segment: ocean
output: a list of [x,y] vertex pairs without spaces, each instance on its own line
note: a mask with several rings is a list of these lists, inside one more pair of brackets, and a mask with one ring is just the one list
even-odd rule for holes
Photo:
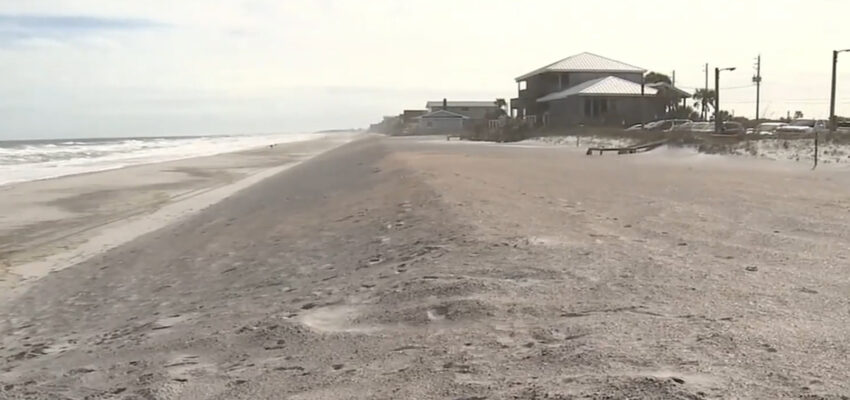
[[176,137],[148,137],[110,138],[0,141],[0,185],[124,167],[127,166],[218,154],[265,146],[275,143],[297,142],[319,137],[319,134],[306,133],[304,134],[282,134]]

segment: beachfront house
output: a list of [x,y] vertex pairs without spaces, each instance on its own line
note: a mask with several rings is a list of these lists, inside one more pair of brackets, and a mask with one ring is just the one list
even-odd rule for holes
[[498,108],[495,101],[448,101],[445,99],[441,101],[427,101],[426,108],[431,112],[443,110],[458,114],[464,115],[473,121],[483,121],[489,119],[496,118],[493,116],[498,116]]
[[404,109],[400,117],[403,124],[407,125],[409,124],[416,123],[421,116],[427,114],[430,110],[418,110]]
[[438,109],[418,117],[419,122],[418,129],[418,134],[459,134],[467,128],[471,118],[465,115],[442,109]]
[[515,79],[518,86],[518,96],[510,101],[512,116],[524,119],[537,126],[560,127],[616,125],[620,126],[649,121],[664,117],[671,103],[678,104],[680,96],[688,96],[686,92],[673,88],[660,88],[644,83],[645,69],[591,53],[585,52],[568,57],[534,70]]
[[419,118],[429,112],[428,110],[417,110],[405,109],[400,116],[401,122],[401,131],[397,134],[404,135],[413,134],[417,133],[419,126]]
[[400,116],[384,116],[381,122],[375,124],[371,124],[368,131],[379,133],[392,134],[400,130],[401,126],[401,120]]

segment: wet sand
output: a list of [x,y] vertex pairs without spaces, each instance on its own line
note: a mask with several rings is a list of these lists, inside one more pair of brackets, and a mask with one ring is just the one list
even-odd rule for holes
[[850,392],[849,336],[850,180],[844,170],[811,171],[783,164],[667,153],[588,158],[575,149],[459,143],[415,138],[369,138],[348,144],[301,163],[175,223],[27,284],[27,289],[0,306],[0,398],[291,399],[406,398],[429,399],[649,398],[840,398]]
[[316,135],[317,139],[212,156],[192,158],[169,162],[141,165],[106,171],[0,186],[0,247],[0,288],[10,288],[23,279],[38,278],[48,273],[71,265],[191,214],[259,181],[310,157],[351,140],[351,133],[332,136]]

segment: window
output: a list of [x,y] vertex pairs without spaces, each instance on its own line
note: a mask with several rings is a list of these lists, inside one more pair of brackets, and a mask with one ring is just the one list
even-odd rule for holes
[[492,120],[488,120],[488,127],[492,129],[502,127],[506,125],[506,121],[503,119],[496,119]]
[[585,98],[584,107],[584,115],[591,118],[598,117],[604,115],[608,113],[608,101],[605,99],[599,99]]
[[520,81],[519,84],[519,89],[520,91],[528,89],[527,88],[527,82],[525,81]]

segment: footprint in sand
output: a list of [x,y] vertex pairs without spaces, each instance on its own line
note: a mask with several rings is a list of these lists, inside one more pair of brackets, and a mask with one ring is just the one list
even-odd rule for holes
[[159,319],[153,323],[152,330],[155,331],[160,331],[169,329],[176,325],[181,323],[187,320],[190,316],[178,314],[173,314],[166,317]]
[[316,331],[320,332],[337,333],[341,332],[352,333],[368,333],[378,331],[379,327],[359,325],[353,322],[362,312],[360,308],[352,306],[334,306],[314,309],[307,313],[301,315],[299,321],[304,325]]

